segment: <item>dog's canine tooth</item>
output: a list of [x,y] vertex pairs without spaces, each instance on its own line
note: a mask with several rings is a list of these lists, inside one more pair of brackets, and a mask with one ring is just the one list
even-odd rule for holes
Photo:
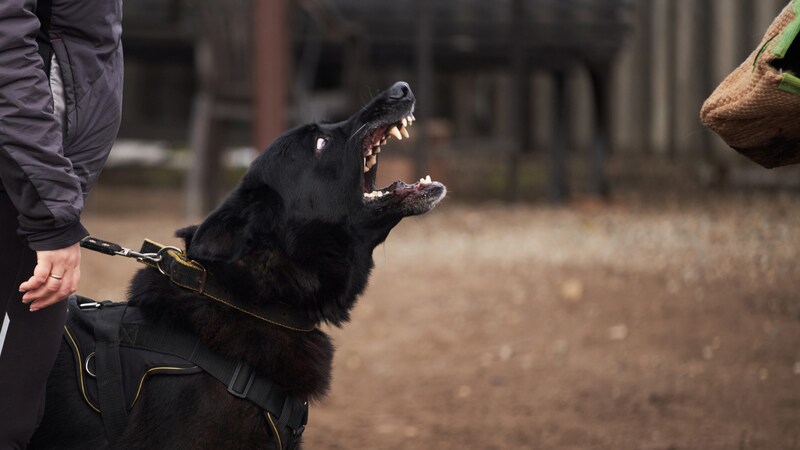
[[401,119],[401,122],[403,127],[407,127],[408,125],[408,121],[405,117]]
[[364,167],[364,173],[368,172],[377,162],[377,156],[375,155],[371,155],[367,158],[365,158]]
[[404,127],[402,127],[399,129],[401,133],[405,138],[409,138],[410,136],[406,128]]
[[400,132],[396,126],[393,126],[393,127],[389,129],[389,134],[390,134],[399,140],[403,140],[401,139],[403,138]]

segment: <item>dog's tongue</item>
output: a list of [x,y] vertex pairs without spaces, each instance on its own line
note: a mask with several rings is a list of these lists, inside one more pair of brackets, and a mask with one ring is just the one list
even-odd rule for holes
[[389,191],[395,195],[403,197],[419,192],[425,189],[433,183],[434,183],[428,174],[425,178],[421,178],[418,182],[411,184],[407,184],[403,182],[399,181],[395,182],[390,188]]
[[371,199],[381,198],[388,195],[392,195],[404,198],[409,195],[423,190],[435,182],[431,178],[428,174],[425,178],[420,178],[418,182],[412,184],[408,184],[402,181],[396,181],[386,188],[378,190],[374,190],[363,194],[364,198]]

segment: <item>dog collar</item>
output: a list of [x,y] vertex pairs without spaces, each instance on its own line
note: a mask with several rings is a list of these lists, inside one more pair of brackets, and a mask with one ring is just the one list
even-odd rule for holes
[[236,300],[232,293],[215,279],[199,262],[189,259],[183,249],[163,245],[147,239],[143,243],[140,251],[136,252],[113,243],[88,236],[81,241],[82,247],[110,255],[116,255],[134,258],[138,261],[157,270],[174,284],[188,290],[275,326],[294,331],[307,332],[315,330],[317,323],[304,317],[295,309],[283,303],[272,303],[265,305],[246,305]]

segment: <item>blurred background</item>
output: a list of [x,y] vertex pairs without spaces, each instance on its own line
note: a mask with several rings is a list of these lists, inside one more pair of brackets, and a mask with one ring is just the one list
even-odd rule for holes
[[[254,157],[285,129],[302,123],[345,119],[396,80],[408,80],[418,100],[410,140],[394,141],[380,154],[379,183],[430,176],[448,185],[448,199],[426,217],[405,220],[375,253],[376,270],[349,326],[332,331],[338,348],[331,396],[313,407],[305,441],[310,449],[474,449],[606,448],[635,449],[800,449],[800,301],[797,294],[800,209],[800,173],[795,166],[767,171],[744,159],[699,123],[699,107],[715,86],[757,47],[769,24],[786,4],[786,0],[369,0],[140,0],[124,2],[125,81],[123,121],[118,140],[86,210],[85,221],[92,234],[135,249],[145,237],[172,244],[174,229],[199,221],[231,189]],[[83,296],[123,300],[135,264],[84,252]]]

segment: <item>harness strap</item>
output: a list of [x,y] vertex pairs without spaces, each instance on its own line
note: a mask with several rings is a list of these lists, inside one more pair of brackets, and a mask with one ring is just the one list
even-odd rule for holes
[[122,385],[122,371],[119,350],[120,341],[119,336],[120,324],[127,306],[114,308],[103,308],[98,311],[98,316],[94,326],[94,332],[96,339],[95,355],[96,371],[105,375],[97,383],[99,408],[111,448],[117,448],[118,442],[126,428],[128,416]]
[[279,418],[277,430],[280,434],[279,438],[282,443],[287,443],[299,437],[304,430],[308,416],[308,407],[307,402],[294,398],[283,389],[267,378],[259,375],[245,362],[221,356],[207,348],[197,337],[164,328],[138,324],[128,324],[122,323],[120,331],[120,345],[170,354],[192,362],[228,387],[228,392],[237,397],[250,401]]

